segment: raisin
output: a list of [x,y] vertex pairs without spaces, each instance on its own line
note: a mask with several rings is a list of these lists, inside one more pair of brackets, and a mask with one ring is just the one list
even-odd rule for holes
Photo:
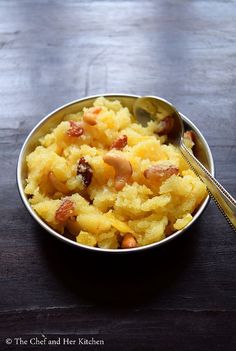
[[72,201],[68,199],[65,199],[60,206],[56,211],[55,215],[55,219],[59,222],[65,222],[66,220],[74,215],[74,205]]
[[70,127],[67,132],[67,135],[73,137],[77,137],[81,136],[84,132],[84,130],[77,122],[73,121],[69,121],[70,125]]
[[161,135],[159,136],[165,135],[170,133],[174,125],[174,121],[173,117],[169,116],[168,116],[159,122],[157,129],[157,134]]
[[88,187],[92,181],[93,171],[91,167],[87,161],[86,161],[84,157],[82,157],[79,161],[77,167],[77,175],[80,175],[82,178],[83,182],[86,188],[87,187]]
[[114,148],[118,150],[122,150],[127,144],[127,141],[128,139],[126,135],[121,135],[123,136],[118,137],[112,144],[110,148],[112,148],[110,149]]

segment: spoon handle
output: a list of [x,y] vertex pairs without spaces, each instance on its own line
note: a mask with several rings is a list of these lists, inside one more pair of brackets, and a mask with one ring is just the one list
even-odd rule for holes
[[204,183],[207,187],[210,195],[213,199],[220,210],[234,230],[236,231],[236,201],[224,188],[209,172],[197,159],[194,155],[190,153],[183,143],[181,141],[180,150],[187,161],[196,174]]

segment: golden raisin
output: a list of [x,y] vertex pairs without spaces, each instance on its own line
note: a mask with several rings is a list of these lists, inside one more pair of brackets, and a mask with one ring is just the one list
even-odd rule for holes
[[69,121],[70,125],[70,127],[67,132],[67,135],[73,137],[77,137],[81,136],[84,132],[84,130],[81,126],[81,125],[74,121]]
[[149,181],[160,182],[165,180],[168,178],[173,175],[177,175],[179,171],[178,167],[177,167],[173,165],[153,165],[144,171],[144,175],[146,179],[151,180]]
[[55,214],[55,219],[59,222],[65,222],[66,220],[74,215],[74,205],[72,201],[68,199],[65,199],[57,210]]
[[110,148],[110,149],[114,148],[118,150],[122,150],[127,144],[128,139],[126,135],[121,135],[123,136],[119,136],[112,144]]

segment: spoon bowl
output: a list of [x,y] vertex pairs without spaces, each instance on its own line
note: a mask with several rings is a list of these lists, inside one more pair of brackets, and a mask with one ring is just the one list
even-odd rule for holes
[[183,140],[184,132],[184,128],[181,116],[175,107],[167,101],[158,97],[149,96],[145,97],[140,97],[135,101],[133,110],[134,114],[138,121],[144,117],[146,121],[151,119],[160,121],[164,118],[170,117],[173,123],[169,132],[167,133],[168,141],[178,147],[185,159],[196,174],[206,185],[209,193],[224,216],[235,232],[236,230],[236,201],[226,190],[210,173],[203,165],[188,149],[185,145]]
[[169,134],[168,135],[168,141],[176,146],[180,145],[184,132],[184,127],[182,119],[180,115],[174,106],[166,100],[158,97],[148,96],[146,97],[141,97],[136,100],[133,107],[133,111],[135,116],[138,121],[143,123],[143,121],[147,122],[151,120],[151,119],[159,121],[164,117],[170,116],[173,120],[173,125]]

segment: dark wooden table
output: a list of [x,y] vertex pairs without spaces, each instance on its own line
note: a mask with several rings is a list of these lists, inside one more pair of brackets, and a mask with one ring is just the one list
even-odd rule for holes
[[[236,350],[236,236],[212,202],[198,222],[182,237],[165,247],[142,254],[115,257],[91,254],[66,246],[50,236],[35,223],[22,204],[16,188],[15,173],[18,154],[26,135],[41,118],[59,105],[87,95],[115,92],[158,95],[170,100],[200,128],[209,143],[214,157],[217,177],[235,197],[236,154],[235,149],[236,119],[236,26],[236,1],[189,1],[185,0],[135,1],[59,1],[0,0],[0,131],[1,135],[0,168],[1,197],[0,206],[1,228],[0,300],[1,350],[36,349],[34,350],[71,349],[63,343],[77,341],[72,349],[99,350],[228,350]],[[78,345],[78,337],[104,341],[104,345]],[[60,342],[59,347],[32,345],[45,340],[43,336]]]

